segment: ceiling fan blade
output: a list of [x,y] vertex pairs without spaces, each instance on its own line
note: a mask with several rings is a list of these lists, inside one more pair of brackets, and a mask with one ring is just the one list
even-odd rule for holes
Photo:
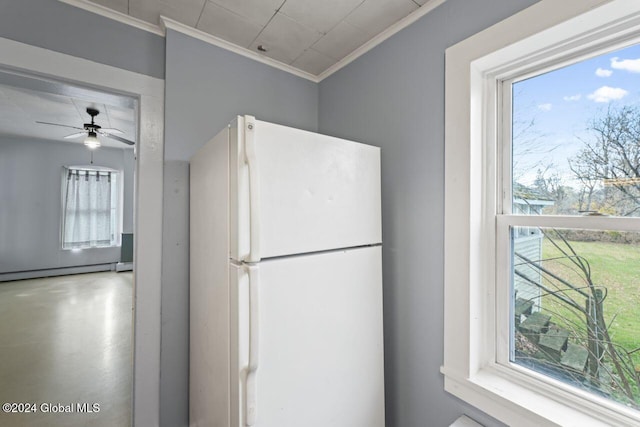
[[135,142],[131,141],[121,137],[115,135],[107,134],[106,133],[101,135],[119,141],[129,145],[135,145]]
[[35,123],[49,125],[64,127],[69,128],[78,129],[83,130],[84,128],[73,126],[66,125],[54,123],[44,122],[40,121],[36,121]]
[[82,136],[86,136],[88,132],[84,131],[83,132],[79,132],[62,137],[65,139],[70,139],[77,138]]
[[124,132],[118,129],[112,128],[100,128],[100,132],[106,134],[116,134],[120,135],[124,134]]

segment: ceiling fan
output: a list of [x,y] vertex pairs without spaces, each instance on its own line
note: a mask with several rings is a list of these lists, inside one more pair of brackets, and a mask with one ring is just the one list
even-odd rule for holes
[[89,149],[97,149],[101,144],[97,137],[98,133],[102,136],[122,142],[128,145],[133,145],[136,143],[116,135],[114,134],[123,134],[123,132],[117,129],[111,128],[104,128],[94,123],[95,117],[99,114],[99,110],[90,107],[85,110],[91,117],[91,123],[85,123],[83,127],[79,127],[47,122],[36,121],[36,123],[70,128],[82,130],[81,132],[78,132],[65,136],[64,139],[71,139],[86,136],[84,143]]

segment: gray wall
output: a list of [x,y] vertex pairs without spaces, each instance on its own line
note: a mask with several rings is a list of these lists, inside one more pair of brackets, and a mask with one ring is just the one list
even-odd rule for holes
[[417,22],[320,83],[320,104],[319,129],[321,133],[357,140],[382,147],[383,215],[383,250],[387,427],[445,427],[464,411],[489,427],[500,424],[445,393],[439,368],[443,361],[443,290],[444,160],[444,57],[446,48],[532,4],[533,0],[449,0]]
[[317,130],[318,106],[318,86],[313,83],[170,30],[167,35],[166,49],[165,151],[163,229],[162,335],[161,366],[161,426],[173,427],[186,426],[188,421],[188,350],[189,320],[188,291],[188,202],[188,159],[203,145],[237,115],[251,114],[260,119],[313,131]]
[[[236,114],[253,114],[261,119],[370,143],[383,147],[383,190],[387,412],[389,427],[446,427],[459,413],[467,412],[490,427],[497,423],[444,393],[438,368],[442,362],[443,296],[442,282],[443,210],[444,48],[522,9],[534,0],[448,0],[444,5],[318,85],[170,31],[166,41],[166,90],[164,222],[162,304],[161,423],[170,427],[186,425],[188,405],[188,157]],[[52,0],[0,0],[0,36],[159,78],[165,76],[165,39]]]
[[254,115],[258,119],[312,131],[317,131],[318,109],[318,88],[316,84],[169,29],[167,36],[166,48],[165,159],[186,161],[202,146],[237,115],[245,114]]
[[158,78],[164,78],[164,38],[160,36],[129,26],[55,0],[0,0],[0,37],[9,39],[109,65]]
[[[63,166],[89,165],[90,161],[89,151],[82,144],[41,140],[34,140],[0,137],[0,236],[0,279],[2,273],[28,271],[119,262],[120,248],[93,248],[75,252],[61,249],[60,232],[62,212],[61,201]],[[94,152],[94,164],[124,171],[123,192],[124,205],[123,224],[132,224],[133,208],[133,150],[102,147]]]

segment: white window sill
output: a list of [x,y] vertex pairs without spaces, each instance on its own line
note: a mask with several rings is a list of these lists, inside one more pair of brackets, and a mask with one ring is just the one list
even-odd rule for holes
[[536,381],[534,372],[529,375],[496,365],[484,368],[468,379],[462,374],[441,369],[445,379],[445,390],[472,405],[481,408],[489,414],[511,425],[519,427],[568,426],[585,427],[632,426],[640,424],[637,412],[603,399],[599,402],[592,403],[593,396],[587,402],[561,389],[567,386],[550,386],[547,379],[543,381]]

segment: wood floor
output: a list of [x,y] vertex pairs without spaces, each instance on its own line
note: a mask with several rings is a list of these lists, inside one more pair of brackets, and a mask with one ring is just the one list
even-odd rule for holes
[[[22,414],[0,412],[0,426],[51,427],[61,426],[125,427],[130,425],[131,410],[132,355],[132,273],[104,272],[0,283],[0,403],[22,403],[35,404],[37,412]],[[99,404],[99,412],[95,411],[93,404]],[[73,413],[60,413],[65,410],[73,409]]]

